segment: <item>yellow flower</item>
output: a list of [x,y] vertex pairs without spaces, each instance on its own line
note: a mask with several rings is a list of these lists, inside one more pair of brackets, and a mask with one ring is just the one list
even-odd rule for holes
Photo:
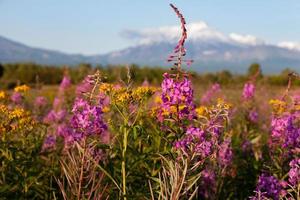
[[118,95],[117,94],[116,101],[119,102],[124,103],[129,101],[130,100],[130,96],[127,92],[123,92],[125,93],[122,93]]
[[186,105],[180,105],[179,108],[180,111],[184,110],[186,107]]
[[162,109],[162,113],[160,113],[164,116],[166,116],[170,115],[171,111],[170,113],[170,110],[163,108]]
[[300,105],[296,105],[294,106],[295,110],[299,111],[300,109]]
[[[174,106],[172,106],[168,109],[164,108],[160,108],[162,109],[162,114],[163,116],[167,116],[171,114],[177,113],[177,108],[177,107],[173,105]],[[186,106],[182,106],[182,105],[178,107],[179,110],[181,110]]]
[[162,100],[160,96],[155,96],[154,101],[156,104],[161,104],[162,102]]
[[196,113],[200,116],[205,116],[207,114],[208,108],[204,106],[199,106],[201,107],[196,108]]
[[159,107],[154,107],[152,108],[151,108],[149,112],[151,117],[155,117],[159,109]]
[[26,85],[20,85],[22,86],[18,86],[14,88],[14,91],[17,92],[26,92],[31,88]]
[[99,91],[103,93],[107,93],[111,91],[112,89],[112,85],[108,83],[102,83],[99,88]]
[[102,111],[105,113],[110,111],[110,108],[108,106],[104,106],[106,107],[103,107]]
[[223,100],[225,99],[219,98],[217,100],[217,107],[221,108],[221,107],[228,110],[229,109],[233,106],[232,105],[228,103],[227,103]]
[[19,118],[23,117],[25,114],[25,113],[24,109],[20,108],[15,108],[15,109],[11,111],[9,117],[10,119]]
[[170,113],[177,113],[177,107],[175,106],[171,106],[170,109]]
[[0,113],[7,114],[8,113],[8,109],[5,105],[1,104],[0,105]]
[[21,108],[17,108],[9,109],[7,106],[3,105],[0,104],[0,119],[1,117],[0,124],[0,131],[10,131],[25,130],[29,130],[33,128],[33,126],[35,123],[31,116],[30,117],[30,113]]
[[4,99],[6,96],[4,91],[0,91],[0,99]]
[[118,87],[114,86],[112,89],[112,92],[113,90],[114,94],[118,94],[123,93],[127,91],[126,88],[122,87]]
[[135,100],[139,100],[139,101],[145,98],[146,97],[150,97],[156,90],[156,88],[152,87],[144,86],[140,86],[142,87],[139,87],[134,90],[133,91],[132,95]]
[[224,99],[220,98],[217,99],[217,104],[219,105],[224,104]]
[[232,104],[226,103],[224,105],[225,110],[226,109],[230,109],[232,106]]
[[286,103],[286,102],[276,99],[271,99],[269,102],[269,103],[272,107],[274,113],[279,114],[283,113],[286,109],[287,104]]

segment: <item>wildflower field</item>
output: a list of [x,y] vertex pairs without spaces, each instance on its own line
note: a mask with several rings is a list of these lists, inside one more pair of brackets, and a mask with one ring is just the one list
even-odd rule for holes
[[182,30],[182,35],[177,45],[168,59],[175,66],[161,74],[162,82],[158,85],[152,85],[145,81],[141,85],[134,83],[130,67],[125,71],[120,80],[112,83],[105,80],[110,75],[94,69],[78,84],[73,84],[67,69],[59,86],[30,86],[19,84],[13,90],[0,90],[0,199],[66,199],[70,200],[101,199],[157,199],[161,200],[192,199],[300,199],[300,92],[293,84],[300,76],[296,73],[288,73],[286,87],[275,88],[259,84],[260,72],[259,67],[248,78],[241,87],[237,86],[229,88],[215,82],[204,89],[200,83],[194,84],[188,69],[193,60],[184,59],[189,55],[184,46],[188,34],[185,28],[185,20],[179,10],[171,4],[172,8],[180,19]]

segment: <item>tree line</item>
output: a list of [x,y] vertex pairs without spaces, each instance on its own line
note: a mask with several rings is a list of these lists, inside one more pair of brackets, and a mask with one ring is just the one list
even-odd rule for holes
[[[34,63],[11,63],[9,64],[0,64],[0,88],[5,89],[10,89],[19,84],[25,84],[32,85],[36,84],[53,85],[59,84],[64,74],[67,73],[70,77],[73,83],[76,84],[83,80],[86,75],[91,74],[96,70],[100,70],[103,75],[104,82],[115,82],[126,79],[128,73],[128,68],[124,65],[107,65],[105,66],[101,65],[93,66],[87,63],[78,64],[77,66],[62,66],[42,65]],[[260,71],[259,76],[257,80],[266,84],[280,86],[286,85],[288,81],[288,74],[292,71],[288,69],[283,70],[280,74],[266,75],[261,72],[261,67],[258,63],[254,63],[249,66],[247,73],[243,74],[236,74],[226,70],[211,73],[204,73],[190,72],[190,76],[195,83],[204,84],[219,83],[223,85],[231,85],[242,84],[253,76],[258,71]],[[159,85],[163,79],[162,74],[169,69],[161,67],[139,66],[134,64],[129,66],[132,81],[137,84],[140,84],[146,81],[150,84],[155,85]],[[295,84],[300,86],[300,81],[296,80]]]

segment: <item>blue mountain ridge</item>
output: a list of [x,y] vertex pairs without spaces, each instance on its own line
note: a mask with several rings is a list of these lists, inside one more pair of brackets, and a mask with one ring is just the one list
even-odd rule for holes
[[[190,40],[186,42],[187,53],[186,57],[195,60],[191,69],[200,72],[212,72],[222,70],[229,70],[233,72],[240,73],[245,72],[250,64],[254,62],[261,63],[264,73],[277,73],[286,68],[289,68],[298,71],[300,70],[300,51],[286,49],[274,45],[260,44],[255,46],[209,40]],[[102,65],[111,64],[130,64],[134,63],[139,65],[158,66],[171,66],[166,61],[167,57],[172,51],[176,44],[169,42],[157,42],[149,44],[143,44],[130,47],[120,50],[100,55],[92,55],[70,54],[57,51],[31,47],[0,36],[0,63],[28,62],[33,62],[41,64],[56,65],[73,65],[81,63],[102,64]]]

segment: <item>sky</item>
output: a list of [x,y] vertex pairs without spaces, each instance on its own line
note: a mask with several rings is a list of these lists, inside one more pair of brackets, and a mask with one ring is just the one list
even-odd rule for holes
[[[0,0],[0,35],[13,40],[35,47],[57,50],[68,53],[95,54],[100,54],[155,40],[162,40],[177,36],[173,30],[179,23],[178,19],[169,6],[169,2],[175,4],[184,15],[188,24],[196,30],[204,27],[207,34],[217,33],[241,42],[262,42],[286,46],[290,48],[300,48],[300,0],[253,0],[249,1],[243,0],[155,0],[76,0]],[[195,38],[198,32],[194,31]]]

